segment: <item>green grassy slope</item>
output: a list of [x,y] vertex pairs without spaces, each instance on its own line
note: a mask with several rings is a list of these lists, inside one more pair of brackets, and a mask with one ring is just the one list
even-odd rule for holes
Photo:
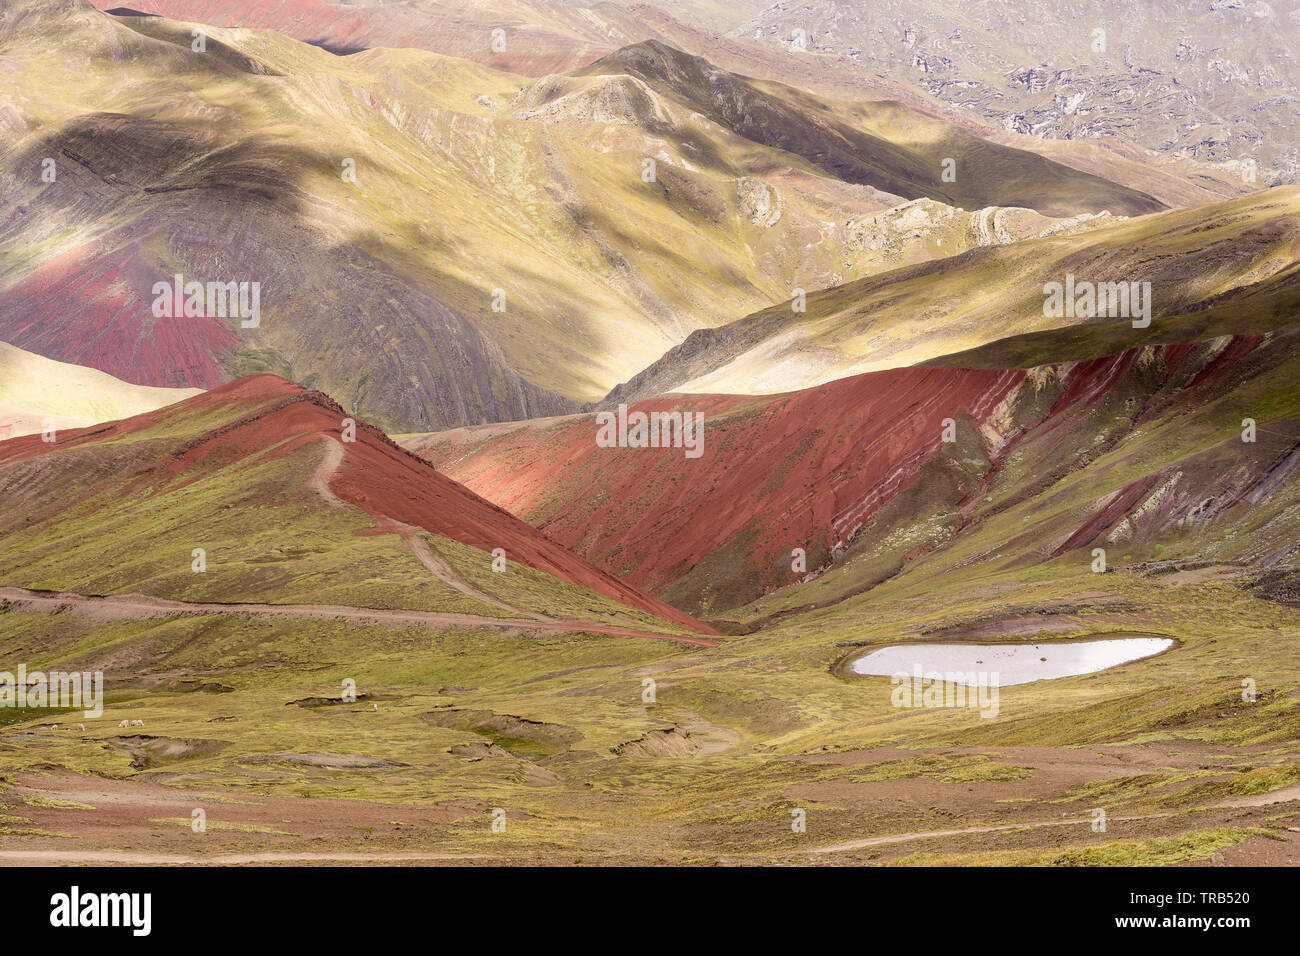
[[[846,618],[793,621],[697,654],[646,641],[558,637],[527,643],[487,630],[422,631],[202,619],[92,626],[74,616],[0,612],[0,656],[39,664],[106,669],[110,696],[103,718],[71,731],[80,714],[31,715],[7,730],[4,848],[93,849],[104,845],[74,810],[43,807],[37,797],[102,803],[102,798],[63,792],[163,784],[171,798],[207,809],[208,833],[124,823],[109,846],[129,847],[149,832],[149,849],[199,857],[220,852],[475,853],[503,862],[878,864],[892,862],[1172,863],[1201,860],[1253,838],[1284,840],[1297,821],[1295,803],[1223,809],[1225,801],[1269,798],[1296,783],[1297,674],[1285,635],[1295,614],[1232,589],[1154,583],[1120,572],[1099,583],[1059,569],[1028,580],[991,575],[889,585]],[[1178,650],[1104,673],[1003,690],[995,720],[971,711],[894,708],[887,679],[844,679],[832,669],[857,643],[915,638],[922,630],[977,618],[1000,620],[1055,607],[1070,636],[1151,633],[1178,637]],[[115,726],[122,718],[143,719],[145,736],[187,744],[147,767],[134,766]],[[686,728],[698,751],[680,756],[619,756],[617,748],[667,728]],[[826,854],[815,851],[855,839],[999,825],[1009,830],[928,838]],[[334,698],[349,678],[363,696],[355,705],[288,706],[311,697]],[[280,802],[257,820],[275,833],[239,831],[238,822],[267,800]],[[1250,706],[1239,699],[1243,676],[1257,679],[1262,696]],[[646,674],[659,682],[655,704],[640,700]],[[1096,807],[1111,815],[1107,833],[1091,832]],[[807,812],[807,832],[791,832],[794,809]],[[493,808],[506,811],[506,832],[491,831]],[[292,801],[327,800],[298,816]],[[1068,613],[1084,590],[1093,609]]]
[[[994,367],[1108,354],[1140,341],[1175,342],[1234,328],[1261,331],[1287,321],[1293,304],[1300,223],[1300,189],[1287,186],[1232,200],[1147,216],[1070,236],[1042,238],[973,251],[838,286],[808,297],[806,312],[796,312],[788,302],[716,330],[703,330],[610,396],[638,397],[670,391],[764,393],[807,387],[865,371],[928,362],[956,354],[972,364]],[[1081,282],[1150,282],[1153,322],[1139,337],[1125,318],[1052,317],[1044,314],[1045,283],[1064,283],[1069,273]],[[1075,341],[1059,354],[1002,355],[995,347],[983,358],[973,351],[996,341],[1026,337],[1068,327]]]
[[[180,405],[113,425],[61,434],[52,446],[34,437],[7,442],[0,457],[7,502],[0,548],[0,580],[4,586],[94,595],[139,593],[183,602],[338,605],[355,608],[407,609],[505,618],[540,613],[561,618],[657,628],[666,622],[584,586],[594,580],[561,549],[430,472],[397,473],[396,484],[386,485],[384,457],[395,452],[361,424],[358,444],[338,442],[343,414],[325,399],[269,378],[244,380]],[[401,528],[392,495],[425,503],[444,516],[430,525]],[[417,535],[469,586],[462,589],[427,568],[406,538]],[[495,571],[483,529],[508,552],[506,572]],[[203,550],[203,568],[196,568],[195,549]],[[337,449],[341,464],[328,463]]]

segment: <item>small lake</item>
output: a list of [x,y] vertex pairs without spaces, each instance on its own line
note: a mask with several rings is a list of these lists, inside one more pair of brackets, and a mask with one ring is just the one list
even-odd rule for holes
[[1005,686],[1098,672],[1118,665],[1156,655],[1168,649],[1175,642],[1165,638],[1116,638],[1039,644],[954,644],[948,643],[896,645],[882,648],[851,662],[848,668],[852,673],[877,676],[912,675],[919,669],[928,679],[932,673],[957,676],[952,683],[969,684],[961,675],[998,673],[997,685]]

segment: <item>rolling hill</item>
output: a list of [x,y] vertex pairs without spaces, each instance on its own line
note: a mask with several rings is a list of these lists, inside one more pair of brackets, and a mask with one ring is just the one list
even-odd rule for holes
[[0,444],[0,493],[6,498],[0,576],[7,584],[38,591],[101,595],[136,595],[197,605],[333,604],[348,608],[464,613],[559,625],[555,618],[673,630],[700,626],[697,622],[597,569],[427,466],[363,422],[353,423],[350,442],[347,413],[324,396],[269,375],[247,377],[160,410],[113,423],[61,432],[52,444],[32,435]]
[[[595,16],[564,4],[539,5],[517,0],[406,0],[400,3],[332,3],[327,0],[293,0],[272,4],[250,0],[135,0],[123,3],[112,0],[94,0],[100,9],[121,14],[147,14],[217,26],[269,30],[341,55],[377,48],[415,48],[480,62],[496,68],[533,76],[572,69],[630,40],[626,29],[631,19],[610,4]],[[495,45],[493,30],[503,31]]]
[[[49,5],[20,0],[0,15],[0,42],[25,79],[0,116],[11,143],[0,158],[0,337],[22,349],[102,370],[137,385],[207,388],[247,373],[271,372],[331,394],[351,411],[392,430],[428,429],[574,412],[632,376],[699,328],[712,328],[807,290],[829,287],[907,262],[1033,235],[1105,210],[1117,216],[1159,207],[1149,196],[890,104],[847,104],[728,73],[657,41],[635,44],[566,75],[528,78],[418,49],[372,49],[346,57],[270,32],[209,26],[204,53],[191,50],[192,24],[145,16],[109,16],[78,0]],[[259,316],[248,328],[213,309],[191,316],[155,314],[155,283],[259,283]],[[935,179],[949,151],[971,167],[949,186]],[[897,227],[921,209],[924,229]]]
[[[930,0],[891,0],[866,12],[823,0],[801,4],[753,2],[722,5],[670,0],[531,4],[412,0],[399,4],[337,4],[308,0],[273,5],[215,0],[140,0],[132,5],[96,0],[103,10],[130,10],[216,25],[267,29],[344,54],[377,47],[414,47],[464,58],[533,77],[579,69],[623,46],[651,39],[666,42],[731,70],[854,100],[899,100],[976,132],[1156,195],[1171,206],[1205,201],[1241,182],[1245,160],[1254,161],[1261,185],[1292,184],[1296,170],[1294,119],[1298,88],[1294,63],[1299,23],[1294,12],[1243,3],[1203,3],[1175,9],[1147,0],[1122,18],[1100,0],[1064,7],[1055,1],[1027,14],[1012,14],[998,4],[967,4],[960,12]],[[504,49],[492,43],[493,28],[504,31]]]
[[1296,259],[1300,251],[1300,188],[1282,187],[1231,200],[1142,217],[1072,235],[1051,236],[973,250],[954,257],[897,269],[808,296],[804,313],[786,302],[720,328],[700,330],[608,397],[605,404],[677,391],[705,393],[778,393],[868,371],[942,360],[998,342],[1069,328],[1072,344],[1067,354],[1025,359],[1026,364],[1115,353],[1134,334],[1130,317],[1091,318],[1049,314],[1045,286],[1074,276],[1082,283],[1149,283],[1151,320],[1143,341],[1172,342],[1243,328],[1261,332],[1290,321],[1297,280]]
[[96,370],[53,361],[0,342],[0,440],[40,432],[46,419],[50,419],[57,429],[74,428],[137,415],[197,395],[199,390],[154,388],[128,384]]
[[[1035,154],[999,146],[894,102],[859,105],[853,110],[774,83],[764,89],[746,78],[720,70],[702,58],[686,54],[661,40],[622,48],[577,72],[585,76],[625,75],[637,78],[658,90],[667,90],[709,119],[756,143],[806,158],[815,167],[845,182],[864,184],[910,200],[925,197],[968,210],[999,204],[1026,207],[1061,218],[1084,212],[1132,216],[1158,211],[1164,206],[1151,197],[1043,159]],[[960,156],[960,168],[949,183],[942,178],[944,158]],[[835,114],[852,112],[853,124]]]
[[[799,0],[0,0],[0,863],[7,865],[657,865],[1036,866],[1296,864],[1300,850],[1300,190],[1279,184],[1294,170],[1294,15],[1243,0],[1129,4]],[[14,693],[25,688],[102,678],[101,704]],[[1151,322],[1087,307],[1134,284]],[[55,434],[5,435],[12,411],[54,420]],[[1050,307],[1051,283],[1068,286],[1071,309]],[[1111,47],[1087,50],[1099,17]]]
[[[455,478],[605,568],[693,613],[716,617],[778,589],[788,589],[772,602],[795,607],[804,591],[815,590],[818,608],[880,583],[931,552],[968,554],[978,541],[975,560],[1022,568],[1102,545],[1123,549],[1127,561],[1224,561],[1294,573],[1300,556],[1294,523],[1300,451],[1300,395],[1289,375],[1300,341],[1293,312],[1287,325],[1263,335],[1249,331],[1168,345],[1135,345],[1115,354],[1015,368],[919,367],[867,373],[786,395],[757,398],[709,395],[664,396],[632,405],[627,414],[672,410],[704,414],[703,453],[694,459],[673,448],[599,447],[590,415],[407,437],[402,442]],[[1241,439],[1246,418],[1259,429],[1249,444]],[[1009,514],[1025,515],[1023,527],[1009,522]],[[808,584],[823,575],[840,585]]]

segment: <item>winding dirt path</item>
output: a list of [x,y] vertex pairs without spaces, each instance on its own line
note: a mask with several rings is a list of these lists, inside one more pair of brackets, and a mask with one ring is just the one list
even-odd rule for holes
[[[477,588],[462,575],[425,539],[423,529],[392,518],[382,519],[380,530],[391,531],[401,536],[424,567],[441,581],[457,591],[479,602],[506,612],[539,621],[554,620],[542,614],[513,606]],[[326,446],[326,454],[308,482],[308,487],[335,509],[347,506],[330,488],[330,482],[343,461],[345,449],[341,442],[329,436],[322,436]]]
[[345,508],[345,503],[334,494],[329,486],[329,481],[341,465],[344,455],[343,443],[328,436],[322,436],[326,446],[326,455],[313,473],[307,484],[310,489],[323,499],[333,508]]
[[[558,619],[515,607],[476,588],[425,540],[422,529],[393,519],[382,519],[396,533],[401,535],[424,566],[441,581],[473,599],[512,615],[502,618],[462,613],[367,608],[341,605],[184,602],[136,593],[93,596],[67,592],[46,592],[17,587],[0,587],[0,598],[20,610],[51,612],[72,608],[102,621],[141,620],[179,616],[219,615],[266,619],[341,621],[364,625],[442,627],[466,626],[565,632],[585,631],[620,636],[645,637],[700,647],[717,647],[719,640],[661,633],[591,621]],[[344,458],[344,446],[336,440],[324,436],[327,447],[324,457],[308,481],[308,487],[335,509],[347,506],[328,486]]]
[[183,602],[140,594],[93,596],[64,592],[46,592],[14,587],[0,587],[0,598],[19,610],[52,613],[62,609],[71,609],[87,613],[99,621],[144,620],[177,616],[221,615],[263,619],[344,621],[363,625],[441,627],[465,626],[567,632],[592,632],[621,636],[644,637],[703,647],[716,647],[719,642],[708,638],[652,632],[588,621],[521,618],[498,618],[458,613],[366,608],[336,605]]
[[[1091,818],[1076,818],[991,825],[962,828],[883,835],[844,842],[809,850],[814,854],[827,854],[879,846],[937,838],[1046,827],[1091,825]],[[1265,806],[1300,799],[1300,785],[1265,793],[1193,808],[1197,811]],[[1110,822],[1127,822],[1166,818],[1180,815],[1188,811],[1162,811],[1162,812],[1138,815],[1109,817]]]
[[404,538],[414,554],[433,575],[455,590],[480,602],[507,612],[521,615],[537,621],[554,620],[542,614],[513,606],[477,588],[461,575],[423,536],[422,529],[401,522],[393,521],[398,533]]

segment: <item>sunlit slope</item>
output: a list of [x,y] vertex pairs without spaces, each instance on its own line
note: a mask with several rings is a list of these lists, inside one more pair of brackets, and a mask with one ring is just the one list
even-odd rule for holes
[[[466,3],[461,0],[409,0],[400,4],[343,5],[313,0],[271,4],[242,0],[140,0],[126,8],[186,21],[269,30],[343,54],[378,48],[417,48],[469,60],[532,77],[581,68],[623,46],[644,41],[663,41],[733,72],[774,81],[847,102],[897,100],[925,125],[922,114],[940,118],[980,136],[1143,192],[1170,206],[1206,201],[1244,191],[1236,164],[1192,163],[1183,157],[1137,148],[1117,138],[1115,128],[1098,138],[1050,139],[1005,131],[1006,123],[970,109],[959,94],[955,102],[944,102],[964,84],[945,81],[941,89],[930,88],[928,71],[917,75],[915,64],[892,76],[881,74],[878,62],[865,71],[860,60],[829,49],[814,29],[813,48],[799,53],[766,33],[730,32],[769,5],[758,2],[741,5],[658,0],[654,3],[550,4],[543,6],[494,0]],[[1006,82],[1005,70],[995,69],[980,79]],[[111,0],[95,0],[100,9],[123,9]],[[1133,109],[1131,96],[1119,110]]]
[[348,414],[324,396],[268,375],[248,377],[165,409],[111,424],[59,433],[53,444],[34,436],[10,440],[0,449],[0,484],[7,504],[0,526],[0,580],[4,585],[87,594],[139,593],[184,601],[330,604],[366,608],[403,608],[508,617],[537,613],[662,627],[691,626],[688,618],[597,569],[401,450],[365,422],[349,426]]
[[94,0],[96,6],[104,10],[128,10],[217,26],[271,30],[343,55],[373,48],[415,48],[485,63],[494,67],[533,76],[575,68],[629,41],[636,21],[610,6],[597,13],[565,4],[538,5],[521,0],[406,0],[402,2],[337,3],[326,0],[285,0],[273,3],[251,0]]
[[129,384],[97,370],[54,361],[0,342],[0,439],[40,432],[45,419],[52,419],[57,428],[76,427],[133,416],[198,394],[199,390],[156,388]]
[[[790,120],[783,136],[829,130],[808,94],[777,88],[755,92],[755,112],[710,120],[697,105],[708,94],[671,73],[646,69],[637,51],[579,75],[526,78],[420,50],[370,50],[346,58],[269,31],[207,27],[205,53],[192,50],[193,24],[139,16],[109,17],[76,0],[51,6],[22,0],[1,15],[0,41],[24,75],[0,121],[12,138],[0,175],[0,334],[15,345],[141,384],[213,386],[245,372],[270,371],[328,392],[350,409],[393,429],[426,429],[562,413],[599,398],[700,328],[717,326],[792,296],[963,249],[1035,235],[1058,224],[1058,217],[1001,208],[1023,197],[1020,188],[992,198],[999,208],[959,210],[935,199],[876,220],[915,194],[913,175],[934,179],[938,154],[887,140],[910,135],[904,123],[854,135],[839,148],[855,168],[889,168],[888,193],[816,156],[792,152],[754,131],[772,111]],[[229,318],[154,316],[152,286],[177,274],[198,281],[259,281],[261,321],[247,329]],[[1100,181],[1048,163],[1051,182],[1071,181],[1089,210]],[[837,137],[854,122],[827,106]],[[1020,155],[974,142],[973,154]],[[56,161],[57,181],[41,180],[46,159]],[[644,45],[668,64],[683,55]],[[895,228],[921,211],[922,229]],[[758,89],[725,74],[736,90]]]
[[1015,337],[1067,327],[1078,340],[1096,339],[1086,354],[1105,354],[1134,333],[1131,318],[1050,315],[1045,308],[1047,282],[1065,284],[1069,275],[1078,283],[1150,283],[1151,323],[1140,340],[1178,342],[1209,328],[1205,312],[1218,306],[1228,325],[1260,331],[1286,319],[1300,246],[1300,187],[1285,187],[1227,201],[1147,216],[1078,234],[979,249],[951,258],[899,269],[808,296],[806,312],[797,312],[792,302],[773,307],[716,330],[701,330],[610,397],[642,397],[669,391],[763,393],[808,387],[866,371],[921,363]]
[[816,167],[846,182],[861,183],[910,199],[927,197],[968,209],[992,205],[1023,206],[1057,217],[1106,211],[1116,215],[1137,215],[1165,208],[1150,196],[1060,165],[1038,155],[989,142],[947,123],[892,102],[847,105],[816,100],[812,95],[777,83],[761,84],[723,70],[660,41],[651,41],[619,50],[579,71],[586,75],[624,73],[660,89],[670,90],[710,119],[755,142],[801,156]]
[[[738,191],[743,164],[706,174],[674,174],[669,156],[656,185],[641,180],[645,133],[627,116],[622,149],[566,148],[590,125],[563,118],[512,120],[509,112],[523,80],[417,50],[376,50],[346,59],[266,32],[210,30],[210,55],[190,51],[190,26],[134,16],[113,20],[69,2],[63,18],[28,10],[10,35],[28,75],[11,119],[23,137],[5,159],[13,170],[39,169],[45,157],[59,157],[58,182],[14,174],[5,199],[42,214],[14,219],[5,238],[5,336],[22,346],[148,384],[215,384],[243,371],[266,369],[324,388],[353,409],[410,428],[516,418],[568,410],[571,400],[597,397],[697,327],[786,296],[796,281],[830,285],[836,267],[827,248],[782,270],[752,259],[742,232],[762,236]],[[206,318],[180,320],[150,316],[152,282],[179,273],[202,280],[257,279],[264,288],[262,324],[253,330]],[[779,233],[797,236],[828,216],[828,202],[810,188],[787,204]],[[71,74],[55,30],[82,30],[86,52]],[[885,208],[894,198],[841,192],[838,213]],[[671,280],[657,257],[670,249],[686,280]],[[208,251],[215,241],[225,246],[219,272]],[[343,162],[355,163],[356,183],[343,181]],[[703,219],[716,205],[725,218]]]
[[[12,12],[6,41],[24,63],[25,78],[8,117],[18,141],[6,155],[5,205],[30,211],[9,219],[4,234],[3,337],[41,354],[93,366],[139,384],[211,386],[247,370],[271,369],[326,387],[350,406],[384,419],[491,420],[565,409],[565,399],[520,377],[501,352],[402,250],[405,245],[428,252],[427,230],[398,235],[388,210],[400,205],[398,181],[412,181],[401,153],[420,155],[374,108],[367,92],[320,67],[341,60],[324,51],[269,34],[211,35],[211,54],[191,51],[188,28],[153,24],[146,35],[82,4],[68,2],[61,12],[25,5]],[[259,282],[262,309],[257,329],[218,317],[154,316],[153,285],[176,274],[199,282]],[[58,181],[41,181],[43,161],[57,156]],[[357,184],[343,182],[343,159],[358,163]],[[252,67],[229,53],[247,40]],[[81,43],[62,46],[60,31],[79,35]],[[437,83],[421,115],[437,109]],[[366,197],[367,174],[378,191]],[[466,63],[471,77],[485,72]],[[377,157],[367,171],[367,149]]]

